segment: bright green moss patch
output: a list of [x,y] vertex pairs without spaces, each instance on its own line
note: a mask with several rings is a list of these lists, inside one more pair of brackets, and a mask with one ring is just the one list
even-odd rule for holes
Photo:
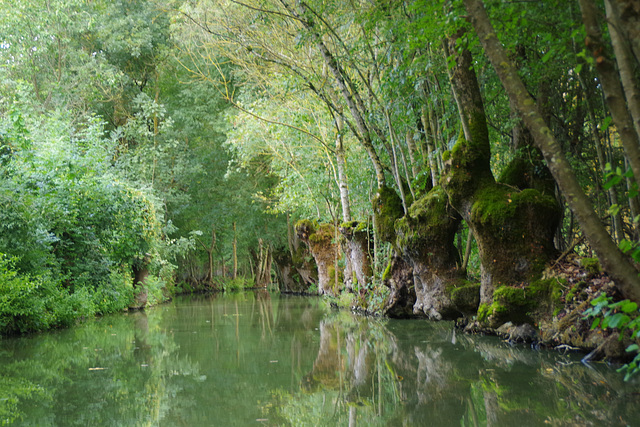
[[321,224],[309,237],[309,241],[313,243],[319,243],[323,242],[330,241],[335,238],[335,227],[331,224]]
[[340,228],[345,228],[352,229],[356,227],[360,224],[362,224],[357,221],[350,221],[346,222],[343,222],[339,224]]
[[557,202],[553,197],[544,195],[538,191],[533,189],[527,189],[520,191],[504,185],[487,186],[480,191],[476,200],[472,207],[472,217],[481,224],[486,224],[501,225],[518,217],[519,210],[523,209],[529,206],[538,206],[540,213],[549,215],[551,220],[555,219],[557,209]]
[[382,281],[385,281],[390,279],[391,277],[392,261],[389,261],[389,262],[382,275]]
[[404,211],[401,200],[396,191],[386,186],[382,186],[377,192],[372,202],[375,219],[376,230],[381,240],[386,242],[395,243],[395,231],[394,224],[396,220],[404,215]]
[[409,207],[408,215],[396,221],[395,226],[397,234],[396,244],[399,248],[403,248],[411,252],[448,253],[452,249],[446,247],[448,242],[452,242],[460,220],[458,215],[454,212],[449,204],[447,195],[441,186],[436,186],[428,193],[417,200]]
[[493,303],[479,306],[477,318],[482,322],[489,322],[493,327],[509,321],[515,324],[528,323],[534,323],[534,319],[550,314],[561,304],[561,283],[554,278],[533,281],[528,287],[501,286],[494,291],[493,298]]
[[413,219],[419,220],[421,224],[428,226],[438,226],[441,222],[446,222],[448,213],[447,210],[447,195],[441,186],[436,186],[428,193],[413,203],[409,208],[409,216]]
[[486,323],[489,317],[493,312],[492,307],[492,305],[485,303],[481,303],[478,308],[477,313],[477,320],[482,323]]
[[[560,215],[560,209],[554,197],[545,195],[534,189],[527,189],[522,191],[503,185],[497,184],[488,186],[479,191],[471,208],[471,219],[481,230],[485,230],[488,236],[494,240],[509,239],[504,246],[494,245],[494,259],[499,257],[512,259],[527,258],[530,265],[527,269],[530,273],[535,274],[539,273],[554,250],[551,243],[553,233]],[[501,254],[502,248],[511,252]]]
[[489,166],[489,160],[490,154],[487,150],[484,143],[471,143],[466,140],[461,130],[458,140],[450,152],[445,176],[443,181],[449,196],[455,207],[469,197],[480,187],[495,182]]

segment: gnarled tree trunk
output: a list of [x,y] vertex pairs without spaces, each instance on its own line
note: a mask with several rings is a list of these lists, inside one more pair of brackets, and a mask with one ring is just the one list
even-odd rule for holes
[[613,242],[578,182],[560,146],[538,111],[535,102],[528,93],[516,70],[498,39],[481,0],[464,0],[469,16],[489,59],[497,73],[510,99],[514,101],[522,118],[531,132],[546,161],[549,168],[573,212],[577,218],[585,235],[596,252],[603,267],[615,281],[624,296],[635,301],[640,301],[640,283],[638,272]]
[[[372,267],[372,263],[369,249],[371,240],[370,230],[368,224],[353,221],[348,223],[343,223],[340,228],[340,232],[346,240],[345,254],[350,262],[350,273],[345,269],[345,284],[348,287],[353,287],[355,281],[361,286],[366,285],[371,282],[373,272]],[[349,273],[352,277],[346,277]]]
[[339,248],[335,238],[335,227],[330,224],[319,225],[316,223],[306,220],[301,220],[296,225],[296,231],[299,238],[307,244],[312,255],[316,262],[318,274],[318,294],[323,294],[338,295],[341,290],[339,285],[343,282],[340,278],[342,272],[336,262],[336,258],[338,254]]
[[[407,215],[396,222],[396,246],[399,252],[412,268],[414,290],[416,298],[412,313],[437,320],[458,318],[464,312],[471,314],[477,309],[479,288],[472,285],[463,292],[475,292],[476,296],[471,298],[471,302],[463,307],[457,307],[453,300],[454,293],[459,297],[463,295],[460,290],[468,285],[464,280],[463,273],[459,266],[458,252],[454,244],[454,239],[460,223],[460,217],[449,204],[447,194],[438,186],[412,204]],[[459,302],[464,302],[459,298]]]
[[[463,130],[451,153],[445,169],[444,187],[452,204],[469,225],[477,242],[481,261],[481,279],[479,319],[496,326],[507,321],[520,322],[530,321],[525,312],[531,307],[524,307],[521,296],[524,292],[521,287],[538,278],[545,265],[555,253],[553,238],[560,215],[559,207],[554,197],[533,189],[521,190],[496,182],[490,169],[490,144],[483,103],[473,67],[470,51],[457,47],[457,39],[463,34],[459,33],[449,38],[446,44],[447,49],[454,59],[454,66],[449,70],[451,83],[460,115]],[[500,287],[500,299],[495,299],[494,294]]]

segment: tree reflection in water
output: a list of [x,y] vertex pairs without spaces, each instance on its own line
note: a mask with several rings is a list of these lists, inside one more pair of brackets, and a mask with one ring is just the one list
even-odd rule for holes
[[156,425],[160,426],[261,425],[391,425],[521,426],[532,425],[631,425],[640,415],[637,383],[626,384],[615,370],[602,364],[587,368],[578,361],[580,357],[511,346],[493,337],[458,335],[450,322],[375,319],[324,309],[317,298],[286,297],[259,292],[210,297],[188,297],[150,310],[102,318],[68,330],[0,341],[0,424],[53,425]]
[[354,316],[348,313],[333,313],[321,320],[319,348],[312,369],[304,376],[300,392],[277,398],[278,413],[292,425],[471,425],[505,426],[510,425],[585,425],[605,423],[612,425],[626,425],[638,415],[638,396],[633,385],[623,383],[619,375],[606,366],[584,367],[576,357],[512,346],[493,337],[456,335],[452,324],[372,319]]

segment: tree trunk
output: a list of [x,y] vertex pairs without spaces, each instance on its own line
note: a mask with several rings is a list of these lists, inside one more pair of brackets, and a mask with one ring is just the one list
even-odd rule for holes
[[[640,83],[637,77],[637,70],[640,65],[640,56],[634,58],[632,49],[633,43],[622,18],[627,18],[627,14],[633,16],[632,7],[628,4],[623,5],[627,1],[613,0],[605,0],[605,5],[609,31],[617,63],[624,92],[637,135],[640,137]],[[635,10],[636,19],[640,17],[640,5],[636,1]],[[636,42],[640,49],[640,30],[636,29]],[[625,15],[621,15],[621,5],[625,10]],[[636,25],[640,25],[640,19],[637,19]],[[640,50],[636,53],[640,54]],[[637,175],[636,179],[640,179]]]
[[459,33],[447,39],[445,49],[453,54],[455,64],[449,70],[453,92],[457,103],[463,130],[446,166],[443,182],[451,203],[466,221],[476,240],[481,260],[481,279],[480,302],[491,309],[483,312],[480,320],[487,320],[493,327],[508,321],[523,323],[531,321],[517,302],[501,301],[498,308],[494,303],[494,294],[498,288],[505,287],[500,294],[524,291],[512,291],[515,284],[527,284],[538,279],[544,266],[555,254],[553,239],[559,216],[559,207],[554,197],[532,188],[522,190],[496,182],[490,168],[491,155],[488,131],[482,98],[473,67],[472,57],[467,49],[458,47],[457,39],[464,34]]
[[[459,267],[459,256],[454,241],[461,219],[449,203],[447,195],[441,186],[436,186],[412,205],[407,215],[396,222],[396,249],[411,267],[416,300],[413,309],[414,314],[437,320],[458,318],[463,314],[471,315],[477,310],[479,299],[479,285],[470,285],[464,281],[463,271]],[[397,288],[394,293],[399,294]]]
[[350,261],[351,269],[351,274],[345,268],[345,284],[352,288],[354,279],[361,287],[372,282],[373,271],[371,257],[369,253],[369,248],[372,236],[371,237],[369,224],[354,221],[349,223],[343,223],[340,228],[340,232],[346,241],[345,253]]
[[237,257],[237,239],[236,226],[236,222],[233,222],[232,227],[233,225],[233,240],[232,245],[233,267],[232,278],[233,280],[237,279],[238,262]]
[[522,118],[531,132],[546,161],[549,168],[582,228],[583,232],[598,255],[601,264],[614,280],[625,297],[635,301],[640,301],[640,282],[638,278],[638,272],[614,243],[594,211],[589,200],[577,180],[560,146],[538,111],[535,102],[531,97],[497,37],[481,0],[464,0],[467,11],[487,55],[498,75],[510,99],[514,100]]
[[401,256],[394,252],[389,264],[382,278],[383,284],[390,289],[390,294],[385,304],[384,311],[385,315],[395,318],[406,318],[414,316],[414,308],[417,299],[415,290],[413,272],[411,265]]
[[343,222],[347,222],[351,221],[350,205],[349,190],[347,182],[346,169],[346,158],[343,143],[343,134],[342,136],[343,126],[342,120],[340,117],[336,117],[337,134],[336,141],[336,163],[338,179],[337,183],[339,188],[342,211],[342,218]]
[[[306,220],[301,220],[296,225],[296,231],[299,238],[306,243],[316,263],[318,274],[318,294],[323,294],[338,295],[342,290],[333,286],[336,281],[336,275],[341,276],[343,272],[336,268],[335,262],[337,250],[339,251],[338,245],[335,241],[335,232],[333,224],[319,224]],[[339,284],[343,280],[338,280]]]
[[134,277],[133,281],[134,295],[135,293],[134,304],[129,308],[142,309],[147,305],[148,299],[148,294],[145,286],[147,278],[149,274],[149,259],[147,255],[142,259],[137,259],[133,264],[132,268]]
[[[598,72],[602,89],[605,95],[605,99],[625,151],[625,155],[629,160],[635,179],[640,181],[640,133],[635,131],[633,119],[628,108],[624,90],[614,63],[606,52],[607,49],[603,41],[597,16],[597,9],[592,0],[579,0],[582,15],[587,35],[585,42],[586,46],[592,51],[595,61],[595,66]],[[632,96],[634,92],[632,91],[628,94]],[[635,86],[632,82],[628,84]]]

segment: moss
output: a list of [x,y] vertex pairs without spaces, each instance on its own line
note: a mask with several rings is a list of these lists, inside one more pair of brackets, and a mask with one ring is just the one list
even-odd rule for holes
[[354,231],[357,232],[368,232],[369,230],[369,225],[368,221],[361,221],[363,222],[359,222]]
[[495,326],[510,321],[516,324],[527,323],[534,323],[534,320],[548,315],[561,305],[561,283],[556,278],[535,280],[527,287],[502,286],[496,289],[493,295],[493,303],[481,305],[483,311],[481,315],[479,307],[478,314],[478,319],[484,322],[488,322]]
[[587,286],[587,282],[585,281],[579,281],[576,285],[572,287],[565,297],[565,302],[569,303],[573,302],[576,297],[581,295],[584,290],[585,290]]
[[509,163],[499,176],[498,182],[503,183],[507,185],[514,186],[520,189],[527,188],[526,182],[526,178],[523,173],[523,169],[527,167],[525,160],[519,157],[517,157],[510,161]]
[[418,220],[421,224],[432,227],[447,221],[447,195],[442,187],[436,186],[428,193],[413,203],[408,210],[409,216],[413,219]]
[[[427,194],[421,197],[409,207],[408,215],[396,221],[395,225],[396,233],[396,248],[423,262],[431,263],[433,259],[441,259],[440,263],[450,258],[455,251],[452,242],[459,225],[460,218],[448,202],[448,198],[442,186],[436,186]],[[441,263],[440,267],[444,267]]]
[[521,152],[513,159],[509,163],[499,176],[498,182],[502,183],[522,189],[532,188],[537,190],[544,194],[550,195],[554,195],[555,189],[555,182],[551,174],[543,161],[539,150],[532,147],[521,148]]
[[314,233],[319,226],[317,222],[318,221],[314,221],[306,219],[298,220],[295,225],[295,229],[299,237],[304,241],[308,240],[310,235]]
[[423,195],[429,192],[433,186],[430,168],[426,168],[419,173],[414,179],[411,184],[411,186],[415,193],[417,198],[419,198]]
[[475,313],[478,309],[480,298],[480,289],[481,285],[478,283],[474,283],[463,280],[456,286],[450,286],[444,291],[450,294],[450,298],[453,303],[462,313],[469,314]]
[[357,221],[349,221],[347,222],[343,222],[339,224],[339,226],[340,228],[351,229],[358,227],[360,223]]
[[331,242],[335,237],[335,227],[331,224],[320,224],[313,233],[308,236],[309,242],[314,243]]
[[492,304],[482,303],[481,303],[478,308],[477,313],[477,320],[482,323],[486,323],[489,317],[493,312],[492,308]]
[[394,243],[396,235],[394,225],[395,221],[404,215],[404,211],[401,199],[395,191],[387,186],[382,186],[377,192],[372,202],[375,219],[376,230],[381,240],[390,243]]
[[451,157],[451,151],[449,150],[447,150],[443,152],[442,157],[443,162],[447,162]]
[[390,260],[382,275],[382,281],[385,281],[390,279],[391,277],[392,263]]
[[580,261],[580,265],[588,271],[588,273],[593,275],[597,274],[601,272],[601,268],[599,262],[597,258],[582,258]]
[[553,197],[544,195],[535,189],[526,189],[521,191],[502,185],[487,186],[480,191],[476,198],[476,202],[472,205],[472,217],[482,225],[490,224],[500,226],[518,217],[519,210],[531,205],[541,206],[546,208],[541,212],[552,213],[550,220],[555,220],[556,213],[558,209],[556,200]]
[[471,143],[465,140],[464,134],[461,130],[458,140],[450,152],[449,159],[447,163],[446,173],[443,182],[453,205],[459,207],[461,203],[468,198],[475,192],[477,188],[486,184],[495,182],[489,166],[490,153],[488,150],[488,144],[480,143]]

